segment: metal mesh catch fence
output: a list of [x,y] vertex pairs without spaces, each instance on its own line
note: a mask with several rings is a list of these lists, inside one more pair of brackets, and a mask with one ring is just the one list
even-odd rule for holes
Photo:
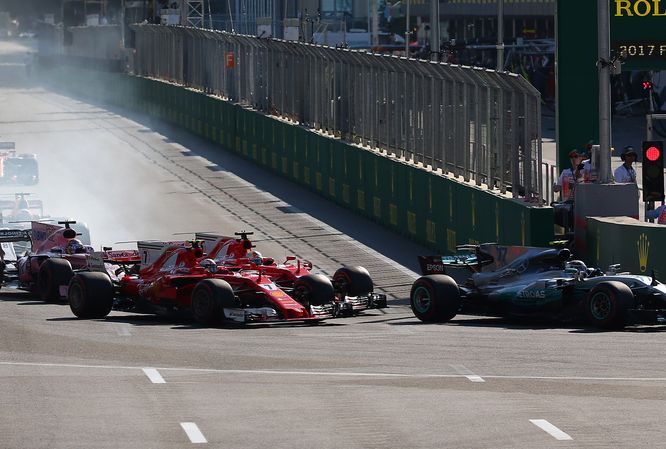
[[334,136],[449,173],[461,179],[539,202],[547,198],[541,170],[540,94],[521,76],[489,70],[366,52],[192,28],[141,24],[132,26],[136,33],[135,73],[141,76],[154,77],[185,85]]

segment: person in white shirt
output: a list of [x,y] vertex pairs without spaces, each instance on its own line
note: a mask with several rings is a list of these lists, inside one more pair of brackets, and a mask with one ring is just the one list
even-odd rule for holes
[[561,202],[557,203],[553,203],[555,219],[556,224],[568,230],[572,229],[573,225],[573,195],[576,185],[590,181],[591,167],[589,163],[585,164],[586,154],[585,150],[574,149],[569,154],[571,167],[562,170],[558,183],[552,187],[555,192],[561,192]]
[[563,170],[562,171],[557,184],[554,185],[554,192],[561,192],[561,201],[565,202],[573,199],[573,192],[576,184],[590,181],[589,180],[589,175],[590,167],[584,163],[586,155],[584,151],[575,149],[569,153],[571,167]]
[[636,160],[637,154],[632,146],[626,146],[620,155],[623,164],[614,171],[614,178],[616,183],[636,183],[636,172],[632,165]]

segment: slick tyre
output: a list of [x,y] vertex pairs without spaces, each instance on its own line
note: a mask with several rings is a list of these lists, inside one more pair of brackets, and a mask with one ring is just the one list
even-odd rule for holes
[[233,308],[238,307],[232,287],[228,282],[220,279],[206,279],[199,282],[192,291],[191,302],[192,313],[195,321],[201,325],[212,326],[220,324],[224,318],[224,308]]
[[60,295],[59,290],[61,285],[68,285],[74,274],[70,262],[65,259],[55,258],[49,258],[42,262],[39,269],[37,280],[37,288],[40,299],[49,302],[54,302],[60,300]]
[[68,300],[70,308],[75,316],[80,319],[93,319],[106,317],[112,309],[114,296],[114,286],[109,276],[104,273],[94,272],[81,272],[73,276],[69,284],[68,295]]
[[368,294],[373,292],[373,282],[368,271],[364,267],[358,266],[350,266],[338,269],[333,276],[333,283],[335,287],[335,290],[348,296],[359,296]]
[[626,284],[617,281],[601,282],[588,293],[585,304],[585,308],[588,321],[593,325],[598,328],[606,330],[621,329],[626,325],[628,311],[634,302],[634,297],[632,291]]
[[333,284],[327,277],[321,274],[308,274],[297,279],[294,283],[294,291],[293,298],[302,304],[308,304],[316,306],[333,303],[335,294]]
[[429,275],[421,277],[413,283],[410,294],[410,302],[413,312],[417,318],[424,322],[446,322],[452,319],[459,311],[461,304],[460,292],[457,284],[451,277],[439,274],[437,275]]

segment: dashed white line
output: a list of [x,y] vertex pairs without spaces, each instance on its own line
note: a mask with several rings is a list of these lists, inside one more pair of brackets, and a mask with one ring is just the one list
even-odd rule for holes
[[[156,367],[161,371],[231,374],[304,375],[322,375],[346,377],[382,377],[440,379],[466,377],[460,374],[396,373],[328,371],[306,370],[267,370],[245,369],[225,369],[182,367]],[[482,379],[534,380],[587,381],[630,382],[666,382],[666,377],[628,377],[562,376],[538,376],[516,375],[482,375]],[[0,366],[32,366],[62,368],[102,369],[117,370],[135,370],[143,368],[138,366],[73,364],[25,362],[0,362]]]
[[153,383],[158,384],[162,384],[166,383],[162,376],[160,374],[157,370],[158,369],[150,368],[143,368],[142,370],[151,381]]
[[558,440],[572,440],[572,437],[544,419],[530,419],[530,422],[543,430]]
[[450,365],[457,373],[465,377],[469,380],[473,382],[485,382],[485,380],[480,376],[475,374],[464,366],[462,365]]
[[183,429],[192,443],[207,443],[206,439],[196,424],[192,422],[181,422],[180,424]]

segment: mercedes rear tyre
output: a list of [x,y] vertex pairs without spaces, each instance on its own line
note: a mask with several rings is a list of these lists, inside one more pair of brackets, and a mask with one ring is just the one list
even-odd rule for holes
[[601,282],[589,292],[586,299],[586,314],[590,323],[596,327],[607,330],[623,328],[626,324],[628,312],[634,302],[634,296],[631,290],[626,284],[616,281]]
[[340,292],[348,296],[359,296],[368,294],[373,292],[373,282],[368,271],[364,267],[358,266],[349,266],[338,269],[333,276],[333,282],[336,291]]
[[39,269],[37,280],[37,288],[41,300],[49,302],[59,301],[60,297],[60,287],[64,285],[68,285],[74,274],[73,270],[69,261],[65,259],[57,258],[50,258],[43,261]]
[[191,308],[194,319],[197,323],[208,326],[217,325],[221,323],[224,317],[224,308],[238,308],[232,286],[227,282],[220,279],[205,279],[196,284],[192,292],[191,301]]
[[410,302],[413,312],[417,318],[424,322],[446,322],[452,319],[459,311],[461,304],[461,297],[459,288],[455,281],[450,277],[446,275],[436,274],[438,275],[429,275],[421,277],[413,283],[410,294]]
[[106,317],[112,309],[114,296],[114,287],[112,282],[107,274],[98,272],[80,272],[73,276],[69,284],[68,295],[68,299],[70,307],[75,316],[80,319],[93,319]]
[[334,302],[335,293],[333,285],[327,277],[321,274],[308,274],[297,279],[294,283],[294,287],[293,298],[301,304],[308,305],[318,306]]

